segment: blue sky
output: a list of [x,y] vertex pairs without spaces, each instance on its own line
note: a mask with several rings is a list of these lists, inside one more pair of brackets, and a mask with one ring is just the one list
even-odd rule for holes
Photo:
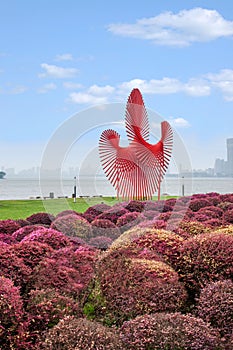
[[[156,112],[171,123],[181,137],[190,156],[193,168],[204,168],[213,167],[215,157],[226,158],[226,138],[233,136],[233,1],[183,1],[119,0],[115,2],[99,0],[53,0],[47,1],[9,0],[0,2],[0,100],[1,112],[0,147],[1,151],[0,166],[7,168],[14,167],[18,170],[40,164],[43,151],[55,131],[71,116],[92,106],[116,102],[125,103],[132,88],[137,87],[141,90],[147,108]],[[121,121],[125,116],[118,116]]]

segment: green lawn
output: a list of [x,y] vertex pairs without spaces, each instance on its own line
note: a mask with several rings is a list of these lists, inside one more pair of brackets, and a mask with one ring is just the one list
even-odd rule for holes
[[[91,197],[87,198],[77,198],[75,204],[71,198],[66,199],[62,198],[58,199],[47,199],[43,201],[39,199],[29,200],[0,200],[0,220],[9,219],[24,219],[33,214],[34,213],[43,212],[47,212],[55,215],[60,212],[67,209],[72,209],[78,212],[84,212],[88,207],[98,203],[105,203],[111,205],[115,204],[117,201],[117,199],[113,197]],[[160,199],[165,199],[174,198],[174,196],[168,196]],[[156,196],[153,200],[157,200]]]
[[94,198],[77,198],[75,204],[71,198],[67,199],[47,199],[43,201],[38,199],[30,200],[0,200],[0,220],[7,219],[24,219],[34,213],[41,212],[48,212],[52,214],[56,214],[62,211],[62,210],[71,209],[75,210],[79,212],[84,212],[89,206],[103,202],[112,205],[116,203],[116,199],[109,197],[100,197]]

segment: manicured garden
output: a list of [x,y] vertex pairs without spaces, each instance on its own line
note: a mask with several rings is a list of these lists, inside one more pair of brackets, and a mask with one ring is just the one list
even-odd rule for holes
[[84,201],[82,207],[70,201],[70,209],[47,214],[40,206],[42,203],[37,202],[37,212],[25,207],[25,212],[0,221],[0,348],[4,350],[42,349],[49,350],[61,349],[74,350],[90,349],[107,350],[132,349],[137,350],[229,350],[233,348],[233,194],[210,193],[156,201],[132,201],[117,203],[88,203]]

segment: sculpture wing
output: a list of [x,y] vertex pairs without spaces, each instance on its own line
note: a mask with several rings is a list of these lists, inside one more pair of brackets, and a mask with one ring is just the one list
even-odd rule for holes
[[129,140],[131,141],[135,139],[136,138],[142,138],[146,141],[150,140],[149,139],[149,125],[147,113],[142,96],[139,90],[140,89],[133,89],[128,99],[126,107],[125,123],[126,127],[126,132]]

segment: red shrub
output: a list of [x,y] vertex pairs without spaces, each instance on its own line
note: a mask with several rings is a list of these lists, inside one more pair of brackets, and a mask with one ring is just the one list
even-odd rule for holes
[[13,282],[9,279],[4,277],[5,276],[0,276],[0,311],[1,309],[0,316],[0,349],[14,349],[14,343],[13,338],[18,336],[20,325],[23,319],[23,303],[20,294],[19,288],[14,286]]
[[68,210],[68,209],[66,210],[65,210],[61,212],[59,212],[56,216],[56,218],[68,215],[76,215],[81,216],[83,215],[79,213],[74,210],[70,210],[72,209]]
[[32,290],[29,295],[27,303],[26,310],[28,314],[28,319],[30,323],[29,327],[31,332],[35,333],[36,332],[40,335],[42,331],[48,328],[51,328],[59,322],[63,318],[66,316],[71,315],[78,317],[82,316],[81,315],[81,311],[79,306],[77,302],[70,298],[62,295],[57,291],[53,289],[44,289],[40,290]]
[[30,222],[30,223],[34,225],[35,224],[40,224],[47,225],[49,226],[54,219],[54,216],[51,214],[43,212],[39,213],[37,213],[33,214],[25,219]]
[[113,240],[120,236],[121,233],[118,227],[111,221],[107,219],[96,219],[91,222],[93,237],[99,236],[103,236],[108,237]]
[[106,219],[111,221],[115,224],[116,224],[119,217],[127,213],[128,211],[128,210],[124,208],[119,206],[120,207],[114,207],[104,212],[96,217],[99,219]]
[[127,204],[125,208],[131,212],[142,212],[144,209],[145,203],[140,201],[134,200],[131,201]]
[[52,228],[59,231],[68,236],[75,237],[85,238],[89,238],[92,237],[92,228],[89,222],[84,218],[80,216],[71,214],[65,216],[59,217],[52,222],[51,228]]
[[193,211],[195,212],[199,210],[201,208],[211,206],[211,203],[207,200],[209,199],[202,198],[198,198],[196,199],[192,199],[189,204],[189,208]]
[[111,206],[107,205],[108,204],[100,203],[102,204],[97,204],[89,207],[84,213],[84,215],[89,214],[87,215],[91,215],[95,217],[102,213],[111,209]]
[[121,339],[125,347],[130,350],[140,349],[141,350],[147,350],[151,349],[156,350],[174,350],[178,349],[193,350],[212,350],[223,349],[220,344],[219,334],[200,319],[187,315],[183,315],[179,313],[159,313],[157,314],[140,316],[123,324],[120,330]]
[[220,281],[209,284],[203,289],[201,291],[200,296],[198,300],[197,311],[198,316],[206,322],[211,324],[211,326],[218,329],[222,337],[226,337],[228,338],[231,336],[233,328],[233,282],[230,280],[223,280],[225,281]]
[[163,262],[143,259],[128,258],[118,252],[112,252],[110,255],[109,253],[100,260],[97,267],[97,274],[99,281],[101,290],[106,300],[106,305],[107,309],[116,320],[120,324],[123,320],[131,318],[141,314],[167,310],[172,311],[179,310],[186,300],[186,293],[181,283],[179,282],[177,273],[170,267]]
[[16,223],[17,223],[22,227],[29,225],[30,225],[30,222],[25,219],[18,219],[14,221],[16,221]]
[[199,213],[207,215],[210,218],[221,218],[223,214],[223,210],[221,208],[214,206],[208,206],[210,207],[205,207],[200,209],[198,212]]
[[71,243],[68,237],[67,237],[62,233],[56,230],[52,229],[48,229],[42,228],[44,229],[39,229],[30,233],[30,234],[23,238],[24,239],[20,242],[28,242],[35,241],[48,244],[49,245],[54,249],[59,249],[71,245]]
[[231,224],[233,224],[233,209],[229,209],[225,211],[223,215],[223,219],[226,223]]
[[101,250],[105,250],[111,245],[113,241],[110,237],[102,236],[98,236],[91,238],[88,243],[90,244],[89,245],[97,248]]
[[10,235],[21,227],[15,220],[7,219],[9,220],[0,220],[0,233],[3,234],[8,234]]
[[20,258],[22,258],[25,264],[26,265],[33,269],[44,257],[49,257],[52,253],[54,251],[50,245],[36,241],[25,241],[14,245],[11,250]]
[[143,217],[145,220],[145,217],[139,212],[130,212],[128,213],[127,213],[118,218],[116,225],[119,227],[121,232],[127,231],[129,229],[135,226],[142,221],[143,221]]
[[46,337],[43,346],[43,350],[56,350],[60,349],[73,350],[85,350],[89,349],[108,350],[116,350],[123,349],[117,330],[105,327],[99,323],[85,319],[68,316],[62,320],[46,334]]
[[184,242],[180,249],[180,260],[178,264],[178,271],[182,280],[189,289],[195,292],[199,291],[203,287],[210,282],[215,281],[232,278],[233,270],[233,256],[232,252],[233,248],[233,235],[221,233],[217,233],[213,234],[209,233],[204,233],[196,236],[185,241]]
[[16,241],[13,236],[8,234],[0,233],[0,241],[10,245],[15,243]]
[[9,245],[5,247],[1,245],[0,248],[0,276],[4,276],[11,279],[14,282],[15,286],[24,287],[28,281],[31,271],[31,269],[24,264],[23,259],[19,258],[12,250]]

